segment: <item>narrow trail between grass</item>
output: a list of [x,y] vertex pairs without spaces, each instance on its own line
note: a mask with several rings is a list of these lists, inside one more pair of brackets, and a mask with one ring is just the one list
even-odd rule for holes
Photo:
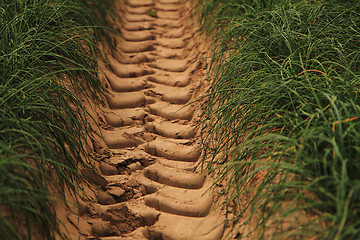
[[182,0],[128,0],[120,3],[117,7],[122,19],[118,26],[119,33],[116,37],[116,47],[121,55],[110,57],[109,66],[105,67],[103,78],[111,94],[107,99],[107,106],[96,113],[104,140],[99,139],[93,143],[96,151],[94,164],[103,175],[99,175],[84,169],[83,174],[99,185],[88,192],[91,200],[80,204],[80,216],[68,214],[67,219],[77,228],[84,239],[105,239],[109,240],[124,239],[171,239],[176,240],[197,239],[222,239],[224,214],[213,207],[214,194],[207,190],[211,184],[210,177],[202,175],[196,170],[202,154],[199,141],[199,134],[193,128],[199,119],[197,110],[199,103],[186,105],[200,96],[205,77],[206,63],[202,60],[196,60],[205,54],[205,46],[197,35],[199,31],[195,22],[189,15],[191,4]]

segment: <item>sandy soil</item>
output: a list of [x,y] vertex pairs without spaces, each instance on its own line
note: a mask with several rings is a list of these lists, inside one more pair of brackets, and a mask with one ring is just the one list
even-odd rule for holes
[[222,238],[224,213],[214,207],[214,193],[207,191],[211,183],[211,178],[198,173],[197,166],[202,154],[199,143],[199,136],[193,127],[198,122],[199,103],[189,104],[200,96],[202,90],[206,84],[205,79],[206,61],[197,59],[205,55],[206,49],[198,34],[195,21],[189,17],[190,1],[178,0],[127,0],[118,2],[116,7],[123,19],[116,25],[118,33],[115,37],[118,54],[109,57],[111,61],[104,67],[102,78],[105,85],[110,90],[106,105],[100,108],[92,106],[88,109],[100,126],[104,141],[96,137],[91,140],[92,147],[89,152],[99,173],[84,168],[82,172],[91,184],[82,187],[89,197],[87,201],[79,200],[80,211],[73,207],[65,212],[58,207],[58,214],[67,228],[70,239],[164,239],[168,240],[205,239],[214,240]]

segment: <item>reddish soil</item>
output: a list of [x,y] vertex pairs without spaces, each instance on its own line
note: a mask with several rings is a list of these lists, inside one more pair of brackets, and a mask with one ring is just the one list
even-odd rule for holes
[[91,123],[103,136],[103,140],[94,136],[89,153],[98,172],[85,169],[81,172],[88,179],[90,184],[83,187],[89,198],[86,202],[79,199],[79,210],[73,206],[67,212],[58,208],[58,215],[68,230],[67,234],[70,239],[105,239],[109,240],[128,239],[164,239],[168,240],[205,239],[214,240],[222,238],[224,213],[213,206],[215,194],[208,190],[211,185],[211,177],[198,173],[198,165],[202,155],[198,133],[194,128],[199,119],[199,102],[188,104],[200,97],[203,89],[209,84],[205,81],[206,61],[200,60],[206,52],[205,45],[198,35],[199,31],[195,19],[190,18],[191,1],[175,0],[127,0],[118,2],[116,7],[122,18],[116,25],[118,33],[115,37],[118,54],[109,57],[109,64],[104,64],[101,78],[110,93],[104,106],[98,107],[90,103],[88,109],[101,128],[96,128],[95,122]]

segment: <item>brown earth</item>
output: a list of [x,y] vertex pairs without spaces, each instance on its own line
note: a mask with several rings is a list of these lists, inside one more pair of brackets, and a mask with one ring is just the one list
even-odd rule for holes
[[202,91],[209,84],[205,81],[206,61],[200,59],[205,55],[206,49],[194,19],[190,18],[191,2],[182,0],[128,0],[117,2],[116,8],[122,18],[116,25],[117,33],[114,37],[118,53],[109,57],[109,63],[103,65],[102,79],[109,92],[106,105],[100,107],[86,102],[88,110],[100,126],[100,130],[92,121],[93,128],[101,132],[103,140],[95,136],[89,141],[93,148],[89,148],[89,153],[98,172],[87,169],[82,170],[83,175],[89,180],[89,185],[83,185],[83,190],[88,196],[88,201],[78,200],[79,210],[70,203],[70,209],[65,211],[60,205],[56,211],[63,224],[64,232],[72,239],[105,239],[109,240],[128,239],[155,239],[178,240],[195,239],[212,240],[221,239],[223,232],[224,213],[215,207],[213,202],[216,194],[208,190],[212,182],[210,176],[199,174],[198,167],[202,155],[198,133],[193,127],[199,122],[199,102],[191,103],[201,96]]

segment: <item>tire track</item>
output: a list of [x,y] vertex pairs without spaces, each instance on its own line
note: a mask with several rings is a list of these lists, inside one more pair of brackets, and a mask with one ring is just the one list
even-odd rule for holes
[[[104,68],[103,78],[109,90],[106,107],[98,114],[104,141],[96,140],[93,145],[102,156],[96,163],[103,175],[99,175],[84,171],[85,175],[101,186],[94,196],[98,203],[85,204],[88,226],[82,228],[91,228],[86,239],[95,239],[99,237],[104,240],[131,239],[220,239],[223,231],[223,214],[212,210],[214,197],[212,193],[207,190],[211,183],[209,177],[195,173],[196,165],[201,155],[201,150],[196,138],[197,134],[193,129],[196,119],[195,113],[196,105],[185,105],[195,98],[200,85],[195,76],[200,67],[201,61],[193,61],[202,54],[196,36],[197,30],[187,18],[186,14],[190,7],[189,3],[182,0],[122,0],[117,7],[124,19],[117,25],[120,34],[115,37],[118,54],[110,57],[109,65]],[[77,228],[82,230],[78,221]]]

